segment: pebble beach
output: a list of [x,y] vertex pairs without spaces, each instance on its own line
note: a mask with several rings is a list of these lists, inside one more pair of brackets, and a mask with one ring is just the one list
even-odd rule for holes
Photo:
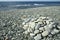
[[5,10],[1,11],[0,12],[0,40],[60,40],[60,6],[48,6],[46,7],[39,7],[33,8],[21,9],[17,9],[7,10],[3,11]]

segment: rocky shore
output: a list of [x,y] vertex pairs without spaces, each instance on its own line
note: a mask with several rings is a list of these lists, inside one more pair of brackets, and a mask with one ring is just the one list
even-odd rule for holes
[[[60,27],[57,22],[54,22],[53,19],[52,19],[48,17],[43,17],[35,18],[31,17],[33,18],[29,18],[22,23],[23,25],[23,29],[24,29],[26,30],[22,33],[25,33],[27,36],[29,33],[30,37],[31,37],[35,39],[36,40],[41,40],[48,37],[50,38],[59,33],[60,31]],[[48,38],[48,40],[49,40],[49,39]]]
[[35,8],[21,9],[16,9],[4,11],[0,11],[0,40],[60,40],[60,6],[52,6],[48,7],[41,7]]

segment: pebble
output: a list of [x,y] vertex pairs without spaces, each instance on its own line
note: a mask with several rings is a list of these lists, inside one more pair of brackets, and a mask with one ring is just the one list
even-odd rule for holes
[[39,29],[40,31],[44,31],[44,27],[40,27]]
[[[46,37],[51,37],[56,34],[60,32],[59,30],[60,30],[60,26],[58,26],[55,24],[55,22],[53,21],[54,20],[48,17],[39,17],[39,18],[33,18],[33,19],[30,19],[31,21],[30,21],[25,24],[24,24],[25,34],[29,34],[30,36],[33,37],[35,40],[41,40],[41,38],[45,38],[46,39]],[[50,40],[47,38],[47,40]],[[25,26],[27,26],[26,28]],[[59,28],[57,29],[57,28]],[[28,24],[27,23],[28,23]],[[28,25],[28,26],[27,25]],[[56,26],[55,25],[56,25]],[[57,26],[57,27],[56,26]],[[52,35],[53,34],[53,35]]]
[[28,27],[28,25],[24,25],[23,29],[25,29],[25,31]]
[[34,33],[35,34],[39,33],[39,30],[35,30]]
[[26,31],[22,33],[28,34],[28,31]]
[[58,26],[57,27],[60,31],[60,26]]
[[27,29],[28,32],[32,32],[33,30],[30,28]]
[[59,33],[59,30],[55,29],[53,29],[51,33],[53,35]]
[[30,22],[29,24],[29,28],[30,26],[33,30],[35,26],[35,23],[34,22]]
[[47,36],[49,33],[48,31],[44,31],[42,34],[43,37]]
[[39,24],[38,23],[35,27],[36,30],[40,28],[41,25]]
[[38,35],[33,38],[36,40],[40,40],[41,38],[41,34],[36,34]]
[[31,38],[32,37],[36,35],[34,33],[30,33]]

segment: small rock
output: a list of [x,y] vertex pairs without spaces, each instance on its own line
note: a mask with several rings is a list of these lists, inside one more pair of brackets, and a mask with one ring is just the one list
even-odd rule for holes
[[35,30],[34,33],[35,34],[39,33],[39,30]]
[[34,31],[30,28],[28,28],[27,30],[28,32],[32,32]]
[[58,26],[57,27],[60,31],[60,26]]
[[37,24],[35,28],[36,30],[40,28],[41,25],[39,24]]
[[28,31],[26,31],[22,33],[28,34]]
[[46,26],[48,25],[44,26],[44,30],[50,30],[48,26]]
[[38,22],[38,24],[43,24],[42,20],[41,22]]
[[38,35],[33,38],[36,40],[40,40],[41,38],[41,34],[36,34]]
[[31,38],[32,37],[36,35],[34,33],[30,33]]
[[25,29],[25,31],[28,27],[28,25],[24,25],[23,29]]
[[49,33],[48,31],[44,31],[42,34],[43,37],[47,36]]
[[23,22],[22,25],[25,25],[27,23]]
[[59,33],[59,30],[55,29],[50,33],[53,35]]
[[50,35],[49,33],[48,37],[52,37],[51,33]]
[[45,19],[47,17],[41,17],[43,16],[39,17],[42,19]]
[[40,31],[44,31],[44,27],[40,27],[39,29]]
[[33,30],[35,26],[35,23],[34,22],[30,22],[29,24],[29,28],[30,26]]
[[50,23],[47,19],[46,22],[47,24],[51,24]]

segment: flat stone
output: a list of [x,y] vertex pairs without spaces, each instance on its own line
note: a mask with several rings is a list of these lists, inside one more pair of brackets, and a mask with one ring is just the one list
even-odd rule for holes
[[27,29],[28,32],[32,32],[33,30],[30,28]]
[[34,29],[35,25],[35,23],[34,22],[30,22],[29,25],[30,28]]
[[40,28],[41,25],[39,24],[38,23],[35,27],[36,30]]
[[46,26],[48,25],[44,26],[44,30],[50,30],[48,26]]
[[22,33],[28,34],[28,31],[26,31]]
[[28,25],[24,25],[23,29],[25,29],[25,31],[28,27]]
[[43,24],[42,20],[41,22],[38,22],[38,24]]
[[41,34],[36,34],[38,35],[33,38],[36,40],[40,40],[41,38]]
[[50,33],[53,35],[59,33],[59,30],[55,29]]
[[40,31],[44,31],[44,27],[40,27],[39,29]]
[[40,17],[41,19],[45,19],[47,17]]
[[39,30],[35,30],[34,33],[35,34],[39,33]]
[[57,27],[60,31],[60,26],[58,26]]
[[47,36],[49,33],[48,31],[44,31],[42,34],[43,37]]
[[30,33],[31,38],[32,37],[36,35],[34,33]]

